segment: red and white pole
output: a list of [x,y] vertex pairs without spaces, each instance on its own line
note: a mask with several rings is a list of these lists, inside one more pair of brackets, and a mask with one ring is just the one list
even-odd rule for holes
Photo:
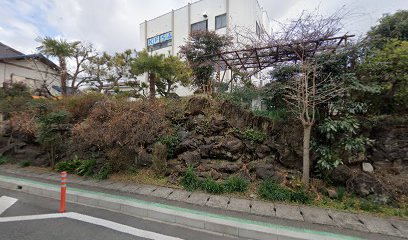
[[64,213],[65,212],[66,198],[66,184],[67,172],[63,171],[62,173],[61,171],[61,192],[60,207],[59,211],[60,213]]

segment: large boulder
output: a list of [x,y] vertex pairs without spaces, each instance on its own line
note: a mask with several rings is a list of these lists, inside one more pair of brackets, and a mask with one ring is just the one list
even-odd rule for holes
[[345,186],[348,180],[352,178],[354,174],[352,169],[345,165],[339,165],[331,172],[330,176],[334,182],[340,185]]
[[196,166],[200,163],[201,157],[199,151],[188,151],[183,153],[179,155],[178,156],[178,160],[184,163],[185,163],[186,166],[191,166],[195,167]]
[[198,171],[203,172],[208,172],[212,170],[212,169],[220,173],[235,173],[239,171],[242,167],[243,165],[241,162],[237,161],[238,162],[233,162],[222,160],[203,160],[199,166],[197,168]]
[[234,161],[239,159],[241,155],[245,148],[245,146],[240,139],[237,138],[233,136],[228,136],[220,139],[220,141],[212,145],[212,149],[211,149],[209,154],[210,158],[221,159],[230,160]]
[[188,115],[196,115],[203,114],[204,109],[208,107],[209,105],[210,104],[208,99],[203,97],[193,97],[188,101],[186,109]]
[[226,173],[234,173],[238,171],[242,167],[242,163],[227,162],[223,161],[217,168],[218,171]]
[[220,115],[216,115],[211,118],[208,129],[208,133],[211,135],[214,135],[219,134],[229,128],[229,124],[224,116]]
[[263,180],[268,179],[275,175],[275,173],[274,166],[271,164],[261,164],[261,163],[256,166],[256,177]]
[[244,150],[243,149],[244,146],[241,140],[232,136],[228,136],[221,141],[220,146],[227,151],[233,153],[233,154],[240,153]]
[[303,144],[302,137],[298,137],[303,135],[303,130],[301,126],[298,122],[291,121],[286,123],[279,130],[278,128],[278,133],[273,142],[275,143],[273,147],[277,150],[279,156],[277,160],[284,166],[288,168],[293,169],[301,170],[302,168]]
[[277,169],[276,169],[274,165],[265,163],[267,164],[265,164],[261,163],[256,166],[256,177],[263,180],[273,180],[274,182],[281,183],[285,178],[283,174]]
[[408,115],[402,115],[394,116],[396,115],[382,116],[381,121],[377,121],[371,131],[369,138],[374,140],[374,143],[372,147],[369,152],[368,161],[375,163],[381,161],[396,163],[397,165],[404,166],[408,167]]
[[175,150],[176,154],[181,153],[187,151],[193,151],[197,149],[202,143],[202,141],[203,137],[200,135],[194,135],[190,134],[187,138],[183,139],[177,146]]
[[266,156],[270,155],[271,151],[271,148],[266,145],[260,145],[255,149],[255,153],[257,157],[261,159],[266,157]]
[[391,199],[393,194],[391,190],[379,179],[372,174],[370,174],[362,172],[358,172],[358,173],[352,176],[347,182],[347,189],[352,192],[353,192],[362,197],[367,197],[371,195],[374,196],[388,196],[389,199]]
[[147,149],[141,149],[138,153],[135,159],[135,162],[134,162],[137,167],[148,167],[152,165],[152,154],[149,153],[145,150]]

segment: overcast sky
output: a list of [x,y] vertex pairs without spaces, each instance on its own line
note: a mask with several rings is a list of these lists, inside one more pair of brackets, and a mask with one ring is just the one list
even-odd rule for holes
[[[140,49],[142,45],[139,39],[139,25],[142,21],[150,19],[185,5],[192,1],[184,0],[34,0],[0,0],[0,41],[27,54],[35,52],[38,44],[35,39],[41,36],[61,37],[71,40],[80,40],[93,43],[97,48],[111,53],[128,49]],[[408,9],[408,0],[259,0],[260,4],[268,13],[271,20],[282,22],[288,19],[297,17],[303,10],[314,11],[318,10],[325,15],[332,14],[343,7],[349,12],[344,22],[347,32],[358,35],[362,35],[385,13],[393,13],[400,9]],[[230,0],[233,5],[234,0]]]

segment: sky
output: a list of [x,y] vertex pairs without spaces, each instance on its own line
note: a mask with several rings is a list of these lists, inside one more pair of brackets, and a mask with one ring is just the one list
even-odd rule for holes
[[[27,54],[35,53],[39,44],[36,39],[46,36],[63,38],[73,41],[79,40],[93,43],[98,50],[112,53],[129,49],[141,49],[142,45],[139,38],[139,24],[145,20],[153,18],[194,1],[184,0],[34,0],[0,0],[0,42],[1,42]],[[408,9],[408,0],[258,0],[260,4],[268,13],[270,19],[274,22],[284,22],[297,17],[303,10],[310,11],[318,11],[323,15],[330,15],[342,9],[347,13],[344,22],[346,32],[360,36],[366,33],[384,13],[392,13],[401,9]]]

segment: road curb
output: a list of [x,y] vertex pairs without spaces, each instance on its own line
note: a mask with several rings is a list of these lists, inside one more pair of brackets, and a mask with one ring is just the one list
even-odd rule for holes
[[[75,188],[67,188],[67,201],[70,202],[106,209],[128,215],[156,220],[169,223],[177,224],[194,228],[232,236],[255,239],[259,240],[286,239],[360,239],[343,235],[291,227],[282,226],[263,222],[254,221],[210,213],[178,207],[136,199],[129,197],[91,191]],[[31,180],[0,175],[0,187],[7,189],[20,191],[36,195],[59,199],[60,190],[57,185],[39,182]]]

